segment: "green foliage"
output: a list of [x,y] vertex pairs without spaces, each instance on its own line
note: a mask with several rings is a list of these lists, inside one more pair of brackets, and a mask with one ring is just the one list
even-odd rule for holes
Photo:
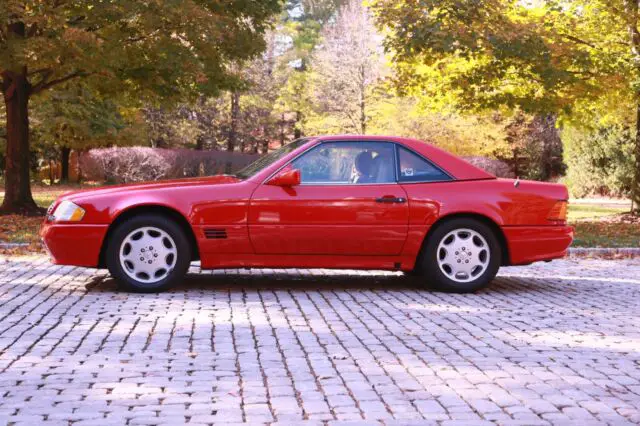
[[638,78],[638,72],[632,65],[632,52],[627,42],[626,16],[623,1],[591,1],[583,0],[565,1],[517,2],[506,0],[461,1],[457,0],[424,0],[418,4],[413,0],[373,0],[373,6],[381,26],[389,29],[386,45],[394,55],[398,86],[408,93],[419,94],[426,103],[438,105],[448,104],[464,110],[480,110],[518,107],[528,113],[570,114],[579,103],[592,102],[614,95],[625,98],[634,95],[630,92]]
[[146,145],[151,147],[170,148],[214,149],[219,148],[221,117],[225,106],[223,98],[214,98],[200,97],[197,101],[187,104],[181,104],[174,108],[156,108],[149,106],[142,109],[147,131],[146,138],[139,141],[138,145]]
[[25,29],[13,34],[2,33],[0,40],[0,69],[20,72],[25,66],[35,80],[34,91],[47,88],[61,80],[84,77],[103,92],[127,92],[139,100],[151,97],[169,102],[199,92],[215,93],[222,88],[232,86],[236,80],[226,67],[231,60],[252,58],[264,48],[263,34],[269,24],[269,18],[281,8],[279,0],[182,1],[178,2],[164,0],[151,2],[130,1],[126,0],[75,2],[45,2],[37,0],[4,0],[0,8],[0,21],[3,25],[16,24]]
[[377,90],[370,109],[371,115],[370,132],[374,134],[385,134],[406,136],[429,142],[455,154],[465,156],[482,156],[493,157],[506,156],[510,151],[505,139],[506,135],[501,119],[491,114],[487,115],[462,115],[451,112],[440,112],[426,111],[420,108],[418,99],[411,97],[403,97],[393,96],[386,86],[381,86]]
[[[218,95],[222,89],[237,89],[242,85],[231,64],[254,58],[264,49],[264,34],[271,24],[270,18],[281,9],[281,0],[182,0],[132,1],[126,0],[80,1],[4,0],[0,4],[0,82],[5,100],[16,118],[8,130],[7,140],[13,149],[8,150],[6,177],[6,196],[2,208],[3,212],[38,211],[29,190],[29,134],[28,121],[20,118],[28,114],[28,99],[34,95],[81,79],[96,100],[88,104],[96,108],[85,112],[90,116],[84,126],[79,124],[78,116],[85,113],[71,108],[64,110],[53,106],[47,114],[60,119],[39,129],[44,140],[64,142],[67,146],[80,141],[94,140],[96,136],[112,135],[114,116],[107,110],[116,106],[107,104],[100,97],[116,94],[128,106],[150,103],[166,105],[193,100],[202,95]],[[98,110],[102,117],[94,116]]]
[[511,149],[506,140],[505,121],[500,114],[462,114],[451,108],[433,108],[416,95],[398,96],[388,84],[394,77],[385,61],[382,45],[383,40],[358,2],[348,2],[323,27],[320,38],[314,41],[317,45],[309,55],[304,68],[290,74],[281,94],[286,109],[301,112],[300,126],[307,135],[324,134],[359,133],[401,135],[429,141],[457,154],[471,156],[504,157],[511,155]]
[[116,144],[130,144],[139,140],[143,133],[144,127],[139,125],[139,118],[135,111],[130,111],[117,105],[113,100],[100,96],[83,85],[75,85],[64,90],[57,90],[37,99],[34,106],[31,121],[34,139],[37,145],[45,145],[70,148],[79,150],[94,147]]
[[[293,138],[292,131],[291,115],[284,105],[283,97],[286,92],[287,80],[293,75],[306,75],[286,68],[282,62],[283,54],[277,54],[281,43],[273,32],[267,33],[267,49],[261,56],[238,67],[237,75],[242,78],[243,84],[232,92],[227,92],[216,97],[201,97],[195,102],[182,104],[173,109],[145,107],[144,111],[149,130],[150,145],[154,147],[182,147],[200,149],[228,149],[246,152],[266,152],[270,142],[277,140],[284,143]],[[237,99],[237,109],[233,110],[234,98]]]
[[[176,147],[180,146],[203,149],[232,149],[245,152],[265,152],[268,148],[288,142],[302,133],[315,134],[319,130],[314,120],[323,118],[318,115],[313,92],[316,74],[312,71],[312,58],[316,53],[321,33],[344,0],[309,1],[303,0],[291,0],[286,3],[286,10],[274,24],[274,29],[265,34],[265,51],[255,58],[237,63],[231,68],[237,82],[230,90],[215,97],[202,97],[195,102],[184,102],[175,109],[145,107],[145,117],[150,129],[151,146]],[[238,99],[237,108],[234,113],[234,97]]]
[[286,0],[286,7],[287,13],[281,17],[281,22],[278,28],[279,37],[291,45],[286,47],[278,59],[280,73],[286,75],[278,97],[277,108],[281,115],[283,123],[282,114],[288,112],[293,115],[294,137],[300,137],[311,113],[313,115],[311,94],[313,87],[311,79],[313,75],[310,71],[311,57],[321,39],[321,33],[325,27],[334,18],[337,11],[348,0]]
[[562,135],[565,145],[565,160],[569,166],[567,176],[565,181],[573,197],[582,197],[594,194],[613,196],[629,196],[632,188],[634,164],[633,157],[634,135],[628,125],[622,124],[611,124],[591,130],[578,127],[568,127],[563,130]]
[[[126,0],[51,3],[37,0],[8,0],[0,3],[0,23],[24,23],[25,37],[10,37],[0,31],[0,68],[19,73],[24,65],[36,91],[52,88],[32,100],[33,151],[41,157],[57,158],[60,145],[82,150],[87,147],[138,144],[156,147],[264,152],[301,134],[351,133],[392,134],[426,140],[458,155],[497,158],[507,162],[521,177],[547,180],[563,173],[562,148],[556,133],[563,125],[581,134],[585,152],[600,140],[587,129],[575,130],[580,122],[597,122],[601,128],[617,123],[635,110],[634,92],[640,80],[629,48],[623,1],[405,0],[369,0],[380,28],[353,11],[366,11],[357,0],[261,0],[132,2]],[[583,167],[566,154],[573,181]],[[599,174],[612,174],[601,160]],[[618,174],[630,172],[625,165]]]
[[292,50],[289,52],[291,56],[300,61],[300,67],[304,68],[309,56],[320,40],[322,30],[335,16],[337,10],[349,0],[288,0],[286,3],[287,14],[283,15],[283,22],[285,25],[285,33],[291,37],[292,45]]
[[[638,2],[622,0],[559,0],[529,1],[495,0],[398,0],[371,0],[379,25],[387,31],[386,46],[393,56],[396,86],[399,92],[417,97],[425,108],[471,112],[482,111],[499,111],[508,117],[514,109],[538,116],[552,115],[568,125],[580,126],[589,121],[598,123],[628,121],[640,121],[640,61],[638,57],[640,42]],[[634,130],[628,137],[635,139],[635,151],[627,154],[635,157],[635,166],[620,173],[611,171],[607,162],[595,161],[587,155],[586,163],[602,168],[597,173],[610,179],[604,186],[618,193],[625,192],[626,182],[635,180],[631,193],[640,206],[640,137]],[[580,174],[585,170],[571,170],[580,167],[569,159],[574,188],[579,192],[596,190]],[[580,139],[594,144],[596,149],[602,145],[596,134],[584,134]],[[544,151],[528,151],[526,157],[535,160],[539,157],[546,163]],[[543,178],[549,175],[548,170],[542,174],[526,172],[529,177]],[[589,149],[585,144],[580,152],[588,154]]]

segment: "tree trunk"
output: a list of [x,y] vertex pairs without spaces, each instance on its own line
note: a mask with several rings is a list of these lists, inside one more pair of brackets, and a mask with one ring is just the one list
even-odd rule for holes
[[230,130],[227,143],[227,151],[230,152],[234,151],[237,141],[237,130],[239,114],[239,92],[233,92],[231,96],[231,117]]
[[[285,126],[285,116],[284,111],[281,115],[280,130],[280,145],[281,147],[284,146],[285,138],[285,132],[284,134]],[[268,148],[267,146],[267,150],[268,152]]]
[[55,183],[54,168],[55,163],[50,159],[49,160],[49,184],[52,185]]
[[69,164],[71,149],[67,147],[61,147],[61,174],[60,183],[68,183],[69,179]]
[[361,70],[360,93],[360,121],[361,133],[362,135],[366,134],[366,93],[365,76],[365,72],[364,66],[361,66],[360,72]]
[[78,150],[76,151],[77,171],[78,169],[77,178],[77,183],[81,183],[83,178],[83,172],[82,167],[81,156],[83,152],[82,150]]
[[[638,24],[639,0],[625,0],[624,4],[627,17],[627,28],[629,33],[631,50],[633,57],[636,72],[640,74],[640,32],[638,28]],[[632,214],[634,211],[640,213],[640,91],[635,91],[636,113],[636,130],[634,155],[635,163],[633,184],[631,193],[632,203]]]
[[2,89],[6,110],[6,136],[7,140],[6,153],[5,184],[5,194],[3,203],[0,209],[0,213],[36,214],[41,212],[33,199],[30,186],[29,147],[29,127],[28,106],[31,87],[26,77],[26,67],[22,73],[6,71],[2,75]]
[[640,215],[640,92],[635,96],[637,97],[636,114],[636,124],[635,147],[634,152],[635,162],[634,177],[631,197],[632,199],[632,211]]
[[296,119],[294,131],[294,139],[298,139],[302,137],[302,131],[299,125],[301,121],[302,117],[302,113],[300,111],[296,111]]

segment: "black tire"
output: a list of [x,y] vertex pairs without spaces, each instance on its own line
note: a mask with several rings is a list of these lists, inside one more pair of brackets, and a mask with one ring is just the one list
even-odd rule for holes
[[[191,247],[187,238],[180,226],[171,219],[165,216],[157,214],[143,214],[133,217],[118,225],[111,234],[107,242],[105,257],[107,268],[123,290],[144,293],[151,293],[163,291],[181,282],[187,273],[191,260]],[[119,260],[120,249],[125,238],[135,230],[144,227],[151,227],[158,228],[169,234],[176,246],[177,256],[173,269],[169,269],[167,275],[159,281],[151,283],[146,283],[130,277],[124,270]]]
[[[427,237],[420,255],[416,269],[422,273],[422,283],[440,291],[458,293],[470,293],[486,287],[496,275],[502,263],[502,248],[493,230],[485,224],[472,218],[456,218],[438,224]],[[487,267],[476,277],[469,276],[472,280],[465,282],[460,282],[453,279],[443,271],[438,263],[438,248],[442,240],[453,231],[458,229],[469,229],[475,231],[482,236],[488,245],[489,257]],[[442,267],[447,269],[447,265]]]

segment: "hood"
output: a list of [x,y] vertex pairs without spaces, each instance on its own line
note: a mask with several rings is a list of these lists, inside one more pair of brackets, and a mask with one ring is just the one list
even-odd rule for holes
[[187,178],[157,181],[158,182],[146,182],[106,186],[93,189],[87,189],[68,192],[61,195],[58,200],[77,200],[83,198],[101,195],[115,194],[125,192],[144,190],[156,190],[172,188],[187,187],[202,185],[223,184],[238,183],[239,179],[230,175],[216,175],[208,177]]

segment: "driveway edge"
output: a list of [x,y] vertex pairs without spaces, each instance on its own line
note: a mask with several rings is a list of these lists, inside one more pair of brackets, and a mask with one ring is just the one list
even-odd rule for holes
[[587,248],[574,247],[569,248],[568,255],[569,258],[608,258],[617,257],[633,258],[640,257],[640,248],[629,247],[623,248]]

